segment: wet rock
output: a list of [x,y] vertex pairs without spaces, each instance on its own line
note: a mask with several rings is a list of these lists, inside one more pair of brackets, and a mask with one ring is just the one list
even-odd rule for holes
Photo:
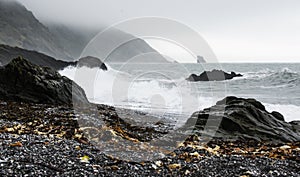
[[84,90],[80,87],[74,82],[66,77],[62,76],[57,72],[51,68],[43,67],[30,63],[29,61],[21,57],[19,57],[14,59],[8,64],[0,69],[0,98],[4,100],[19,101],[30,102],[35,103],[58,104],[70,104],[74,103],[83,104],[87,104],[88,102]]
[[235,72],[227,73],[221,70],[214,70],[210,71],[205,71],[199,75],[199,76],[195,74],[191,74],[187,79],[189,81],[220,81],[233,79],[235,77],[242,77],[242,75],[240,74],[236,74]]
[[[295,123],[291,123],[285,122],[283,116],[277,112],[269,113],[261,103],[254,99],[246,99],[234,97],[226,97],[226,98],[216,103],[216,105],[193,114],[183,127],[193,131],[194,133],[208,136],[212,136],[215,138],[226,140],[234,139],[252,139],[260,141],[281,142],[295,142],[300,141],[300,136],[299,131],[296,130],[298,125]],[[215,135],[210,131],[215,131]]]

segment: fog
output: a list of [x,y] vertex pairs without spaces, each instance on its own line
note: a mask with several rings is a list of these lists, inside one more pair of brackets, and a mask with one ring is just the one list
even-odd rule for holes
[[[225,0],[191,0],[187,1],[177,0],[163,0],[165,1],[153,0],[149,1],[143,0],[112,0],[108,1],[100,0],[88,0],[84,1],[74,0],[18,0],[23,4],[43,23],[62,23],[72,26],[90,28],[98,28],[101,26],[109,26],[132,18],[136,18],[146,16],[153,16],[171,19],[188,26],[199,33],[208,43],[213,50],[220,61],[225,62],[300,62],[300,1],[296,0]],[[171,50],[165,49],[160,45],[156,45],[153,41],[152,46],[162,52]]]

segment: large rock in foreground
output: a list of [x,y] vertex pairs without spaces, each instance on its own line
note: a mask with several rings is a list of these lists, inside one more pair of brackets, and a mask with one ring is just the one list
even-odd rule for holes
[[254,99],[247,99],[232,97],[228,97],[220,101],[210,108],[195,113],[189,118],[184,127],[190,130],[197,134],[212,136],[215,138],[224,140],[249,139],[272,142],[291,142],[300,141],[300,134],[297,128],[298,124],[285,122],[282,115],[280,113],[276,112],[269,113],[262,104]]
[[191,74],[187,79],[189,81],[220,81],[233,79],[235,77],[242,77],[242,75],[240,74],[236,74],[235,72],[227,73],[221,70],[214,70],[210,71],[205,71],[199,75],[199,76],[195,74]]
[[84,90],[80,87],[74,82],[66,77],[60,75],[59,73],[52,69],[47,67],[41,67],[31,63],[25,59],[19,57],[14,59],[8,64],[0,69],[0,98],[4,100],[19,101],[30,102],[35,103],[58,104],[73,104],[71,103],[83,104],[88,103]]

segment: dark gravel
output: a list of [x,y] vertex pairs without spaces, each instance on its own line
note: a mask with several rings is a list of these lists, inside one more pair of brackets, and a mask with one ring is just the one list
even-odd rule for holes
[[[205,150],[198,150],[190,148],[180,148],[173,153],[161,159],[149,162],[136,163],[119,160],[104,154],[92,146],[81,144],[78,141],[34,135],[22,135],[0,134],[0,175],[3,176],[240,176],[244,175],[249,176],[299,176],[300,167],[299,163],[289,160],[280,160],[262,157],[251,158],[237,155],[214,155]],[[200,154],[201,158],[186,158],[183,154],[190,153],[196,153]],[[89,160],[81,161],[83,156],[88,156]],[[19,146],[14,146],[15,142],[20,142]]]

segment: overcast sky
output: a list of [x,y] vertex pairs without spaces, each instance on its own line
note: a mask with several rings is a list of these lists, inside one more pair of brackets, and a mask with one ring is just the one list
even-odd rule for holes
[[[48,21],[91,27],[103,25],[111,25],[132,18],[147,16],[153,16],[167,18],[177,21],[184,24],[197,31],[208,43],[216,55],[219,61],[224,62],[300,62],[300,0],[187,0],[93,0],[18,0],[34,13],[37,18],[43,22]],[[155,41],[148,41],[155,48],[163,53],[172,52],[172,46]],[[174,47],[173,54],[180,55],[176,47]],[[181,59],[188,61],[189,57]]]

